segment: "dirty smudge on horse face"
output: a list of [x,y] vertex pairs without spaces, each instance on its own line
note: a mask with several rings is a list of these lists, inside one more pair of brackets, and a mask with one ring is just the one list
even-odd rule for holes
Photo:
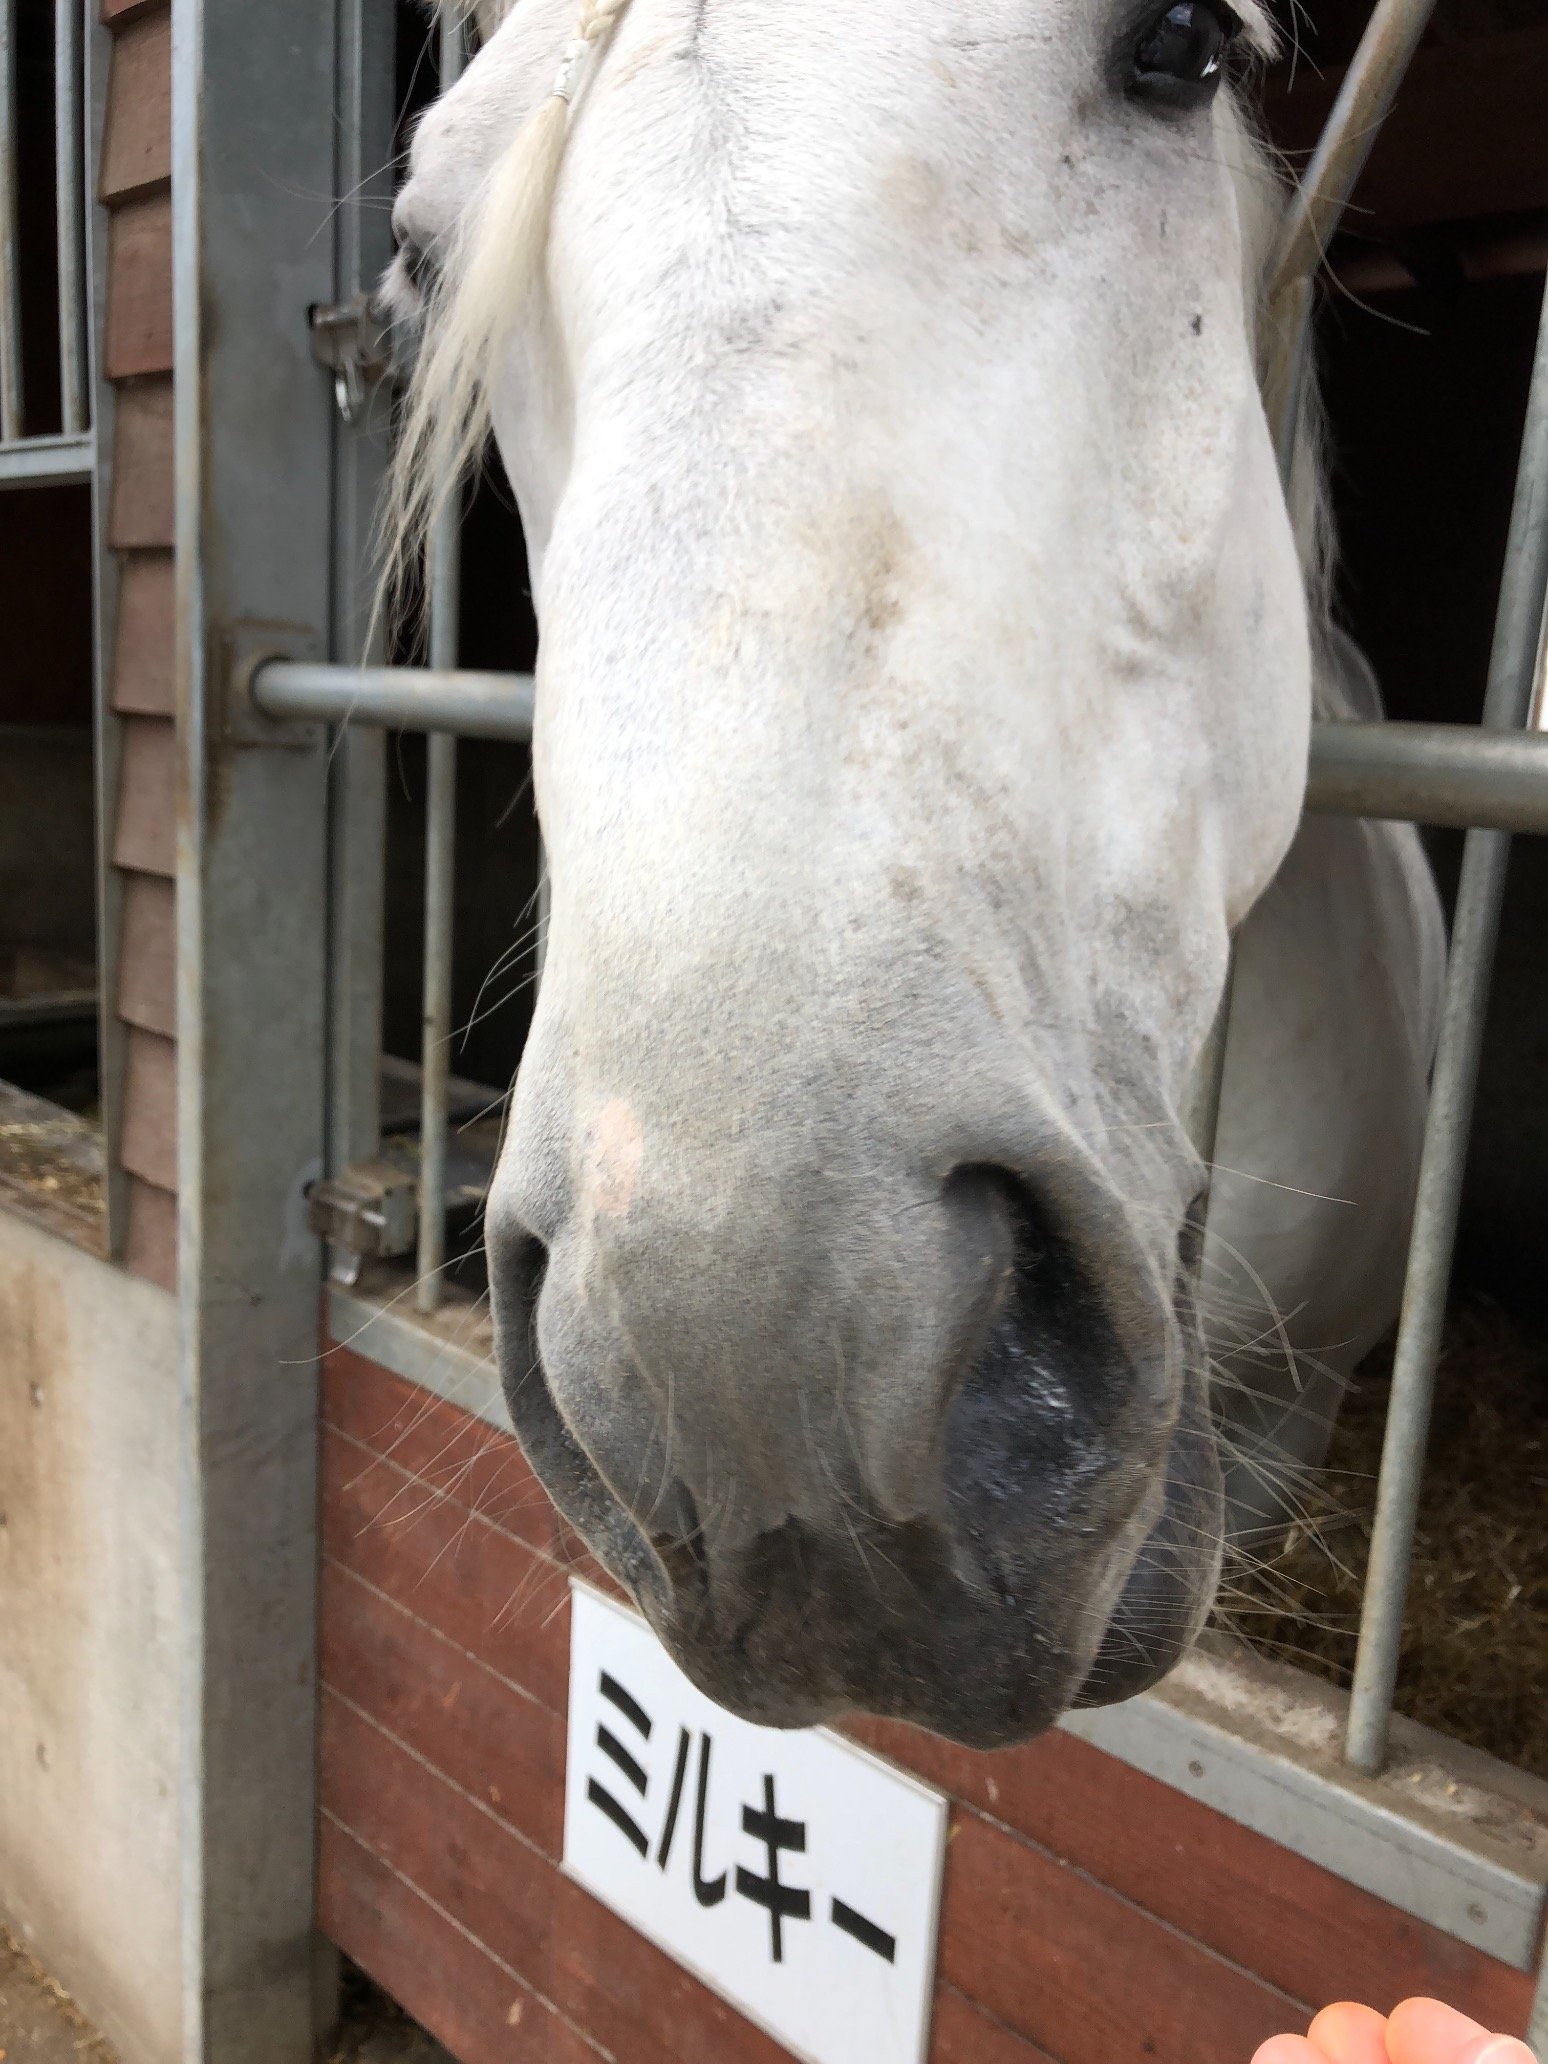
[[[545,979],[488,1218],[500,1359],[517,1431],[552,1494],[706,1691],[757,1720],[798,1725],[861,1706],[982,1744],[1026,1737],[1076,1702],[1124,1696],[1162,1674],[1198,1629],[1216,1582],[1220,1496],[1192,1289],[1202,1174],[1177,1115],[1224,980],[1228,933],[1269,881],[1294,831],[1304,773],[1310,674],[1302,580],[1255,386],[1229,103],[1135,87],[1135,10],[1070,0],[634,1],[575,113],[540,287],[515,326],[493,412],[526,527],[542,633],[534,768],[553,891]],[[524,0],[420,134],[400,217],[420,247],[446,244],[495,156],[545,85],[568,28],[568,6]]]

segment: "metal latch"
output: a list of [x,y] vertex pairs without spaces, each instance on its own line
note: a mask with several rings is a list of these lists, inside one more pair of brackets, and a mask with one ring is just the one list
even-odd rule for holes
[[373,390],[387,378],[392,368],[383,326],[371,296],[362,291],[345,303],[313,306],[308,316],[314,358],[333,373],[337,407],[345,423],[353,426],[364,420]]
[[308,1190],[309,1225],[333,1246],[333,1278],[348,1288],[357,1283],[365,1261],[392,1258],[412,1252],[417,1242],[417,1183],[412,1175],[384,1160],[353,1164],[338,1175],[317,1181]]

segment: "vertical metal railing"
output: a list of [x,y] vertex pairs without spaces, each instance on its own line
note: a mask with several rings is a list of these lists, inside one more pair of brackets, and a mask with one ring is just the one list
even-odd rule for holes
[[[1447,1301],[1510,845],[1509,833],[1474,829],[1467,836],[1410,1246],[1345,1745],[1346,1759],[1357,1769],[1375,1773],[1386,1760],[1427,1437]],[[1312,283],[1434,10],[1434,0],[1378,0],[1316,150],[1291,203],[1266,283],[1264,399],[1287,487],[1293,465],[1310,347]],[[1548,305],[1545,300],[1482,723],[1487,730],[1528,725],[1541,690],[1545,604],[1548,600]],[[1219,1025],[1202,1069],[1203,1100],[1191,1127],[1196,1138],[1213,1139],[1225,1062]]]
[[[448,1117],[453,973],[457,742],[452,734],[436,731],[427,740],[427,778],[423,1011],[417,1308],[423,1314],[433,1314],[443,1302],[446,1249]],[[435,528],[427,561],[430,666],[447,672],[457,666],[461,591],[460,504],[454,500]],[[440,81],[444,93],[460,75],[465,61],[465,30],[459,15],[448,9],[440,29]]]
[[[451,733],[433,732],[427,740],[427,778],[422,1070],[417,1309],[432,1314],[443,1301],[446,1234],[446,1188],[453,969],[457,740]],[[460,592],[459,510],[452,508],[438,524],[429,555],[431,667],[451,671],[457,664],[457,617]]]
[[24,435],[24,397],[22,345],[20,172],[18,134],[18,35],[17,0],[0,0],[0,441],[17,441]]
[[[19,0],[0,0],[0,451],[5,459],[0,485],[89,478],[89,405],[84,104],[84,47],[87,0],[52,0],[52,111],[54,142],[53,210],[22,205],[22,126],[41,115],[21,77],[23,54]],[[57,300],[58,422],[41,422],[36,392],[29,393],[27,374],[28,331],[38,317],[24,290],[27,240],[43,234],[51,212]]]
[[[1508,832],[1473,830],[1467,834],[1452,931],[1451,951],[1387,1418],[1346,1743],[1347,1759],[1359,1770],[1377,1771],[1386,1759],[1421,1481],[1511,842]],[[1548,304],[1544,298],[1482,720],[1485,729],[1522,729],[1529,720],[1541,666],[1545,603],[1548,599]]]
[[80,0],[54,0],[55,196],[61,431],[67,437],[83,434],[88,424],[85,336],[86,328],[84,246],[83,13]]
[[[350,723],[340,728],[330,760],[330,968],[329,1175],[378,1159],[381,1141],[382,1017],[386,874],[386,739],[380,729]],[[338,17],[336,192],[356,199],[332,212],[338,285],[343,305],[358,309],[390,260],[396,22],[379,0],[341,0]],[[370,666],[381,662],[385,638],[375,605],[373,548],[390,418],[388,397],[363,386],[358,398],[346,377],[335,420],[332,649]],[[349,1251],[335,1249],[330,1265],[345,1276],[354,1270]]]

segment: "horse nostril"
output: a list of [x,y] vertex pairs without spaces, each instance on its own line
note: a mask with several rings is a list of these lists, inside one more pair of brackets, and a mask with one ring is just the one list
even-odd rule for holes
[[498,1272],[506,1334],[511,1341],[520,1343],[523,1374],[535,1367],[539,1358],[536,1325],[538,1305],[548,1266],[548,1252],[543,1240],[523,1230],[513,1238],[499,1242]]
[[980,1214],[994,1213],[1004,1259],[997,1276],[995,1299],[978,1320],[970,1356],[951,1393],[944,1428],[944,1473],[947,1502],[963,1537],[979,1545],[1036,1510],[1051,1520],[1106,1444],[1108,1426],[1121,1411],[1127,1390],[1125,1368],[1071,1240],[1060,1231],[1053,1214],[1024,1181],[1000,1167],[964,1169],[960,1179]]
[[1045,1273],[1057,1246],[1046,1211],[1021,1178],[1008,1169],[990,1164],[972,1164],[955,1169],[943,1189],[951,1217],[957,1281],[966,1287],[967,1301],[957,1329],[958,1349],[955,1362],[962,1377],[975,1368],[1010,1303],[1031,1294],[1035,1282]]

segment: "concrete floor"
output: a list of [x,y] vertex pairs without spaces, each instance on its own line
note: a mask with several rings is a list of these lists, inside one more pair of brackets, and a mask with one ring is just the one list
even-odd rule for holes
[[[40,1966],[4,1929],[0,1929],[0,2064],[118,2064],[117,2056]],[[327,2064],[455,2064],[455,2060],[359,1972],[347,1966],[342,1987],[340,2028],[327,2054]]]

